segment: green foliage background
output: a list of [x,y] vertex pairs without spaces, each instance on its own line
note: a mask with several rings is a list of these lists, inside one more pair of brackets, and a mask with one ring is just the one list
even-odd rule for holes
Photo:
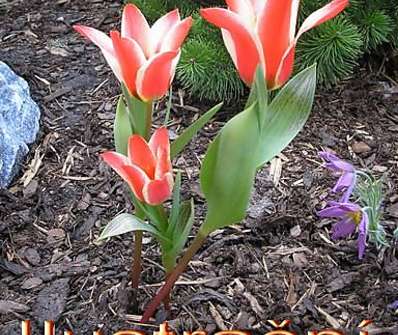
[[[380,46],[387,43],[398,47],[398,9],[397,0],[351,0],[349,8],[336,18],[304,34],[300,40],[297,48],[296,71],[301,70],[316,62],[318,66],[318,74],[319,82],[327,86],[332,85],[345,78],[351,74],[362,56],[367,53],[375,53],[381,50]],[[243,95],[245,88],[236,71],[223,43],[220,30],[212,26],[202,19],[198,13],[199,8],[214,6],[225,6],[225,2],[221,0],[204,0],[200,1],[184,0],[127,0],[126,2],[134,3],[141,9],[150,22],[154,22],[158,18],[167,12],[175,8],[179,8],[183,18],[191,14],[194,19],[194,25],[189,37],[183,46],[181,59],[175,75],[181,86],[197,98],[220,101],[231,101]],[[331,0],[302,0],[299,19],[301,22],[314,11]]]

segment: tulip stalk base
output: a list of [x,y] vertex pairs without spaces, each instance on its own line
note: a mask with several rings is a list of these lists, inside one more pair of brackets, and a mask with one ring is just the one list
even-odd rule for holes
[[206,239],[207,235],[199,231],[197,235],[188,249],[177,265],[167,278],[166,282],[156,295],[148,305],[142,317],[141,321],[142,323],[147,322],[153,315],[160,304],[165,301],[169,295],[171,290],[176,282],[180,276],[185,270],[188,264],[193,257],[201,247]]

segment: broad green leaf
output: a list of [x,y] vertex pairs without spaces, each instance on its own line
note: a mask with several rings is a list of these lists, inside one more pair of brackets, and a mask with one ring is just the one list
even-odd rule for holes
[[155,236],[162,239],[164,238],[157,229],[144,221],[135,216],[131,214],[126,213],[122,213],[109,222],[102,232],[98,240],[101,240],[112,237],[135,231],[144,231],[150,233]]
[[207,202],[208,208],[207,216],[204,224],[202,228],[206,234],[214,230],[240,221],[244,218],[252,187],[256,171],[257,154],[260,137],[260,133],[257,114],[258,104],[254,103],[248,109],[237,115],[226,124],[215,139],[210,145],[203,162],[200,175],[201,186]]
[[[250,94],[246,103],[245,108],[245,109],[249,108],[252,104],[258,101],[260,106],[259,110],[262,110],[267,106],[268,102],[268,93],[267,86],[265,78],[265,75],[261,65],[259,65],[256,71],[254,84],[251,89]],[[261,119],[264,116],[260,115]],[[261,120],[260,120],[261,124],[262,124]]]
[[[216,229],[241,221],[245,216],[257,168],[274,157],[284,149],[302,128],[310,113],[315,91],[315,66],[302,72],[292,79],[280,92],[273,102],[264,109],[264,99],[261,108],[258,100],[247,109],[230,120],[223,128],[214,141],[209,147],[203,162],[200,177],[202,189],[208,205],[208,211],[206,219],[201,228],[202,232],[206,234]],[[258,126],[258,113],[264,113],[264,122],[261,130]]]
[[128,112],[124,102],[123,97],[120,97],[118,102],[114,124],[114,139],[116,151],[124,155],[127,155],[127,151],[128,139],[133,133],[132,127],[130,123]]
[[174,233],[175,227],[177,223],[179,214],[180,212],[180,199],[181,177],[181,173],[182,172],[178,171],[175,181],[173,192],[172,202],[172,206],[169,218],[169,222],[166,235],[167,233],[168,237],[169,235]]
[[177,257],[180,253],[184,247],[187,241],[190,231],[191,233],[192,226],[194,222],[194,203],[192,198],[191,201],[187,201],[182,204],[178,219],[178,223],[175,230],[174,235],[173,248],[173,252]]
[[261,65],[259,65],[256,72],[255,83],[254,87],[256,91],[256,93],[258,104],[258,110],[257,108],[258,116],[258,120],[260,129],[262,129],[263,124],[266,117],[268,102],[268,96],[267,85],[265,79],[265,75],[261,67]]
[[163,259],[169,264],[175,263],[176,259],[184,247],[186,243],[194,221],[194,204],[192,198],[191,201],[187,201],[181,204],[179,214],[177,219],[175,223],[174,230],[167,234],[168,241],[162,241],[162,247]]
[[220,103],[212,108],[203,115],[184,131],[171,145],[171,158],[175,158],[185,147],[189,142],[198,132],[222,107],[223,103]]
[[268,107],[263,127],[261,139],[260,150],[257,165],[259,168],[277,155],[294,139],[304,126],[309,116],[312,109],[316,86],[316,65],[315,65],[304,70],[298,74],[284,86],[272,102]]
[[132,199],[138,215],[136,216],[143,217],[147,217],[150,221],[151,223],[155,225],[159,232],[162,232],[166,231],[167,227],[168,224],[167,219],[162,211],[162,206],[152,206],[145,204],[141,202],[132,194]]

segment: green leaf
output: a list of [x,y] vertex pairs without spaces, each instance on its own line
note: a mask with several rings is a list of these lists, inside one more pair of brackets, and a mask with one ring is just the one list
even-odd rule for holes
[[171,145],[171,158],[175,158],[185,147],[189,142],[197,133],[222,107],[223,103],[220,103],[212,108],[203,115],[184,131]]
[[257,111],[258,113],[258,117],[259,127],[262,128],[264,121],[266,117],[266,113],[268,104],[268,94],[264,71],[263,72],[262,68],[260,64],[257,69],[255,79],[255,83],[254,87],[256,91],[256,95],[258,103],[258,107]]
[[243,112],[237,115],[226,124],[213,142],[209,147],[203,162],[200,175],[201,187],[207,201],[208,209],[206,220],[202,228],[205,234],[207,234],[214,230],[240,221],[244,218],[252,187],[256,171],[257,154],[260,137],[260,130],[258,126],[258,119],[257,115],[258,103],[256,102]]
[[253,103],[258,102],[259,106],[258,111],[259,127],[261,128],[265,118],[265,111],[267,107],[268,103],[268,93],[266,81],[264,72],[261,65],[259,65],[256,71],[254,84],[251,89],[250,94],[245,106],[245,109],[249,108]]
[[[301,72],[295,77],[280,91],[278,95],[267,108],[263,99],[260,106],[259,99],[243,112],[237,115],[226,124],[209,147],[203,162],[200,176],[201,186],[207,202],[208,208],[206,219],[201,228],[203,233],[207,234],[216,229],[241,221],[245,216],[257,168],[274,157],[284,149],[302,128],[310,113],[315,92],[316,76],[315,66]],[[258,113],[263,113],[264,122],[262,128],[258,127]]]
[[157,229],[144,221],[135,216],[131,214],[126,213],[122,213],[109,222],[102,232],[98,240],[101,240],[131,232],[136,231],[144,231],[150,233],[155,236],[159,238],[164,239],[164,238]]
[[173,247],[172,251],[176,258],[184,247],[187,241],[189,234],[191,231],[194,220],[194,203],[192,198],[191,201],[187,201],[182,204],[181,207],[175,232],[174,233]]
[[124,155],[127,155],[127,151],[128,139],[133,133],[132,127],[130,123],[128,112],[122,96],[121,96],[118,102],[114,124],[114,139],[116,151]]
[[313,65],[298,74],[284,86],[272,102],[268,107],[265,120],[263,126],[257,166],[260,167],[277,155],[294,139],[304,126],[309,116],[312,109],[316,86],[316,65]]

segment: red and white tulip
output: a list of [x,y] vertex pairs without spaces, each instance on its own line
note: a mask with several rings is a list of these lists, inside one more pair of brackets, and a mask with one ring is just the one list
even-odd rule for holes
[[307,31],[336,16],[348,6],[349,0],[334,0],[322,8],[311,14],[304,22],[296,35],[296,29],[299,4],[300,0],[226,0],[229,9],[217,8],[202,9],[201,14],[207,21],[221,28],[225,44],[243,81],[250,86],[253,82],[256,69],[260,63],[266,74],[267,85],[269,89],[275,89],[281,87],[289,78],[293,71],[296,44],[300,36]]
[[100,48],[105,58],[119,81],[125,84],[131,94],[145,101],[153,100],[164,96],[168,90],[175,73],[175,69],[180,56],[180,48],[192,25],[192,17],[181,20],[177,9],[163,16],[150,27],[146,19],[138,8],[132,4],[127,4],[124,9],[122,18],[121,33],[111,30],[110,37],[97,29],[75,24],[74,29],[87,38]]
[[140,201],[150,205],[158,205],[170,198],[173,188],[173,175],[170,157],[170,145],[168,131],[164,126],[155,131],[148,144],[144,138],[138,135],[134,135],[130,136],[128,144],[128,157],[115,152],[107,152],[101,155],[105,162],[111,166],[128,184],[136,197]]

